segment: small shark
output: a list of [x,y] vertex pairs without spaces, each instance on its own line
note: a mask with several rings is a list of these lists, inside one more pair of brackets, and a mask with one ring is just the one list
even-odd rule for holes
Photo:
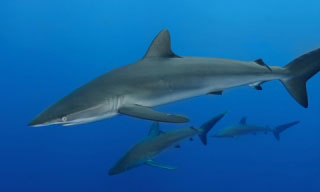
[[163,30],[155,37],[148,50],[142,59],[132,64],[116,69],[105,74],[98,78],[91,81],[72,92],[42,112],[29,123],[29,126],[44,126],[57,124],[67,126],[87,123],[113,117],[119,114],[150,120],[162,122],[181,123],[187,122],[188,118],[184,116],[155,111],[152,107],[170,103],[184,99],[207,94],[221,94],[224,90],[244,85],[249,85],[259,90],[261,89],[261,84],[267,81],[274,80],[280,80],[295,100],[304,107],[308,107],[308,102],[306,88],[306,81],[320,70],[320,49],[315,50],[297,58],[284,67],[274,67],[266,65],[261,59],[254,61],[240,61],[223,59],[179,56],[172,51],[170,37],[168,30]]
[[133,146],[109,171],[109,175],[113,175],[118,174],[141,165],[148,165],[161,168],[170,169],[176,169],[170,166],[159,164],[152,159],[160,153],[173,146],[180,147],[177,143],[187,138],[192,138],[192,136],[197,135],[199,136],[203,144],[206,145],[207,143],[207,134],[210,130],[226,113],[221,113],[205,123],[198,129],[193,127],[180,129],[168,132],[164,132],[159,129],[159,122],[154,122],[151,128],[147,137]]
[[235,137],[243,135],[252,134],[256,134],[260,132],[267,133],[271,132],[278,141],[280,140],[280,133],[281,133],[287,129],[299,123],[299,121],[296,121],[281,125],[276,127],[272,129],[267,126],[263,127],[263,126],[250,125],[246,123],[246,117],[243,117],[238,124],[228,127],[219,130],[215,132],[212,136],[213,137]]

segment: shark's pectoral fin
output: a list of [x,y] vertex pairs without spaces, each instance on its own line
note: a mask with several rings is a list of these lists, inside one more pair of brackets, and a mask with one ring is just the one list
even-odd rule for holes
[[175,148],[181,148],[181,146],[182,145],[178,144],[173,147]]
[[159,168],[167,169],[172,170],[177,168],[172,166],[160,164],[150,159],[151,160],[148,160],[144,163],[147,165]]
[[134,105],[126,105],[121,107],[118,111],[121,115],[122,114],[138,118],[156,121],[162,122],[179,123],[184,123],[189,121],[190,120],[186,117],[178,115],[164,113],[156,111],[148,107],[140,106],[142,105],[138,105],[132,104]]

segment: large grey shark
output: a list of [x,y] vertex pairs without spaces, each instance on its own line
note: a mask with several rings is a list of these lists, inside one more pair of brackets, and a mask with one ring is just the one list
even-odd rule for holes
[[180,146],[176,144],[185,139],[189,138],[195,135],[198,135],[205,146],[207,143],[207,134],[210,130],[226,113],[221,113],[205,123],[198,129],[193,127],[180,129],[171,131],[166,133],[160,130],[158,122],[154,122],[151,128],[147,137],[133,146],[109,171],[109,175],[115,175],[139,166],[144,164],[156,167],[170,169],[174,169],[174,167],[168,166],[157,163],[152,159],[158,154],[175,145]]
[[296,121],[281,125],[274,128],[269,128],[268,126],[264,126],[250,125],[246,123],[246,119],[247,118],[243,117],[238,124],[228,127],[219,130],[215,132],[212,136],[213,137],[235,137],[243,135],[252,134],[263,133],[267,133],[271,132],[278,141],[280,140],[280,133],[281,133],[291,127],[299,123],[299,121]]
[[267,81],[274,80],[280,80],[296,101],[304,107],[308,107],[308,102],[306,88],[306,81],[320,70],[320,49],[317,49],[294,60],[284,67],[269,67],[260,59],[251,62],[222,59],[193,57],[181,57],[172,52],[171,47],[170,38],[168,30],[163,30],[156,36],[148,50],[142,59],[132,64],[116,69],[105,74],[98,78],[93,80],[77,89],[48,108],[41,113],[28,124],[31,126],[43,126],[57,124],[66,126],[86,123],[100,120],[121,114],[144,119],[163,122],[181,123],[189,121],[187,117],[159,112],[152,109],[153,107],[192,97],[208,94],[218,94],[227,89],[244,85],[250,85],[261,90],[261,84]]

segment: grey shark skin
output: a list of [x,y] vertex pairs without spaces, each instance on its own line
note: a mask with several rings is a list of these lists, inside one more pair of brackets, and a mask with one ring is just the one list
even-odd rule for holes
[[299,123],[299,121],[296,121],[281,125],[276,127],[272,129],[267,126],[263,126],[251,125],[246,123],[246,119],[244,116],[238,124],[228,127],[219,130],[215,132],[212,136],[213,137],[225,137],[223,138],[230,137],[235,137],[243,135],[261,133],[267,133],[271,132],[279,142],[280,138],[280,133],[281,133],[287,129]]
[[139,166],[144,164],[156,167],[168,169],[174,169],[174,167],[163,165],[156,162],[152,159],[160,153],[171,147],[175,145],[180,146],[176,144],[183,139],[189,138],[195,135],[198,135],[205,146],[207,143],[207,134],[210,130],[226,113],[221,113],[205,123],[198,129],[193,127],[180,129],[171,131],[165,133],[159,130],[159,126],[158,122],[154,122],[153,126],[151,128],[147,137],[133,146],[109,171],[109,175],[115,175]]
[[144,119],[163,122],[182,123],[189,120],[183,116],[163,113],[155,111],[151,108],[157,106],[188,98],[208,94],[208,93],[221,94],[222,90],[244,85],[251,85],[257,89],[261,89],[260,85],[264,82],[272,80],[280,80],[295,99],[299,103],[304,107],[308,107],[308,102],[306,88],[306,81],[320,70],[320,49],[317,49],[294,60],[284,67],[277,67],[267,66],[261,59],[250,62],[211,58],[189,57],[182,57],[178,56],[172,52],[171,47],[170,38],[168,30],[163,30],[156,36],[144,57],[139,61],[129,65],[111,71],[77,89],[62,99],[45,110],[29,123],[30,126],[43,126],[56,124],[63,125],[73,125],[86,123],[100,120],[121,114]]

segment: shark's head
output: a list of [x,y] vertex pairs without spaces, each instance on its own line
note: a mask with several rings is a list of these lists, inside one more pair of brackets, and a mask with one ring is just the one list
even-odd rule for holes
[[147,161],[146,157],[143,155],[139,155],[132,151],[132,149],[128,152],[119,160],[117,162],[109,171],[108,173],[110,176],[118,174],[126,171],[139,166],[143,164]]
[[111,117],[117,114],[117,110],[113,100],[111,99],[89,99],[84,95],[77,95],[71,94],[48,108],[41,113],[32,120],[28,125],[36,127],[52,125],[57,125],[55,124],[66,126],[86,123],[99,120],[106,118]]
[[139,165],[144,164],[139,161],[140,162],[132,162],[121,159],[122,160],[120,160],[110,169],[108,173],[110,176],[118,174],[126,171],[139,166]]
[[118,166],[117,165],[113,167],[109,170],[108,174],[111,176],[114,175],[119,174],[126,171],[127,170],[126,167]]

